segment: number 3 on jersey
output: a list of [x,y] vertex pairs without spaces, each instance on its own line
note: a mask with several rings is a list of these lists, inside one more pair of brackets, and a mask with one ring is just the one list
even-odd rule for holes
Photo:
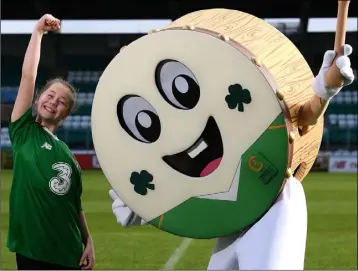
[[53,164],[52,169],[56,170],[58,172],[57,176],[52,178],[49,183],[50,190],[54,193],[58,195],[64,195],[69,191],[71,184],[71,178],[72,170],[71,166],[66,163],[60,162]]

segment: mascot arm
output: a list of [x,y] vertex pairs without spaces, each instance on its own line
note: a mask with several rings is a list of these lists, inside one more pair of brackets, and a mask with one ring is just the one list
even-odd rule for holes
[[116,218],[118,224],[120,224],[124,227],[134,226],[139,225],[144,225],[148,223],[145,221],[139,216],[132,211],[129,207],[125,205],[123,201],[122,201],[114,190],[109,190],[109,194],[113,201],[112,206],[112,211]]
[[139,216],[137,214],[133,213],[133,217],[129,220],[128,226],[132,226],[143,225],[149,224],[145,221]]
[[312,85],[315,93],[312,98],[300,107],[299,112],[299,126],[305,126],[312,125],[316,124],[319,118],[326,110],[329,102],[334,96],[338,94],[341,89],[345,86],[350,85],[354,80],[354,75],[349,57],[353,50],[350,45],[344,45],[343,50],[343,55],[338,57],[336,60],[336,65],[339,69],[340,73],[344,79],[344,84],[340,87],[331,87],[326,85],[325,81],[325,77],[331,66],[336,56],[335,51],[331,50],[327,51],[324,56],[322,65],[320,70],[318,74],[315,78]]

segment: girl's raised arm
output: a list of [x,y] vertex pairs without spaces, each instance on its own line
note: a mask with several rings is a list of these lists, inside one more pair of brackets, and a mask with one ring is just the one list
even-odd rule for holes
[[35,87],[35,83],[37,75],[37,71],[39,63],[41,50],[41,43],[43,35],[46,31],[57,31],[60,27],[60,21],[51,15],[46,14],[38,21],[31,36],[25,55],[22,68],[22,74],[19,88],[17,96],[12,113],[11,118],[11,122],[14,122],[20,118],[32,105]]

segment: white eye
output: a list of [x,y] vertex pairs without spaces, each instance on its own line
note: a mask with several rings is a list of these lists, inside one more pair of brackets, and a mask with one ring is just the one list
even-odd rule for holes
[[173,60],[164,60],[159,63],[156,69],[155,74],[155,79],[157,87],[160,92],[165,100],[173,106],[179,109],[187,110],[192,109],[196,106],[199,100],[200,96],[200,88],[197,80],[191,70],[183,64],[177,61]]
[[131,136],[135,139],[145,143],[150,143],[154,142],[158,139],[160,135],[161,129],[160,121],[157,113],[153,107],[146,100],[139,96],[129,95],[124,97],[118,102],[117,107],[117,113],[118,119],[123,129]]

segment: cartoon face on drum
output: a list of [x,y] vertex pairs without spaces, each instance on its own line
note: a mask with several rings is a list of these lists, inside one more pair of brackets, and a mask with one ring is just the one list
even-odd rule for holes
[[[192,197],[198,200],[236,202],[242,186],[242,164],[248,162],[243,157],[250,149],[258,158],[261,154],[253,147],[283,113],[270,85],[260,69],[241,50],[239,46],[223,40],[211,34],[188,30],[164,30],[144,37],[130,44],[116,56],[103,73],[96,90],[92,113],[92,130],[94,143],[98,159],[105,174],[112,187],[132,210],[148,221],[152,220],[173,209],[179,208]],[[249,164],[250,172],[255,175],[255,167]],[[267,145],[276,143],[266,141]]]
[[[207,121],[204,127],[198,127],[198,131],[202,134],[184,150],[177,153],[167,154],[162,157],[163,161],[174,170],[189,177],[205,177],[214,171],[219,167],[223,154],[223,144],[220,131],[214,116],[208,116]],[[191,70],[181,62],[172,59],[160,61],[155,70],[155,82],[157,90],[168,105],[179,111],[194,109],[199,102],[201,93],[199,82]],[[137,95],[126,95],[119,100],[117,107],[117,113],[119,122],[124,130],[134,139],[147,144],[153,143],[161,139],[161,124],[160,117],[155,108],[155,104],[152,105],[142,97]],[[173,129],[179,129],[173,122]]]

